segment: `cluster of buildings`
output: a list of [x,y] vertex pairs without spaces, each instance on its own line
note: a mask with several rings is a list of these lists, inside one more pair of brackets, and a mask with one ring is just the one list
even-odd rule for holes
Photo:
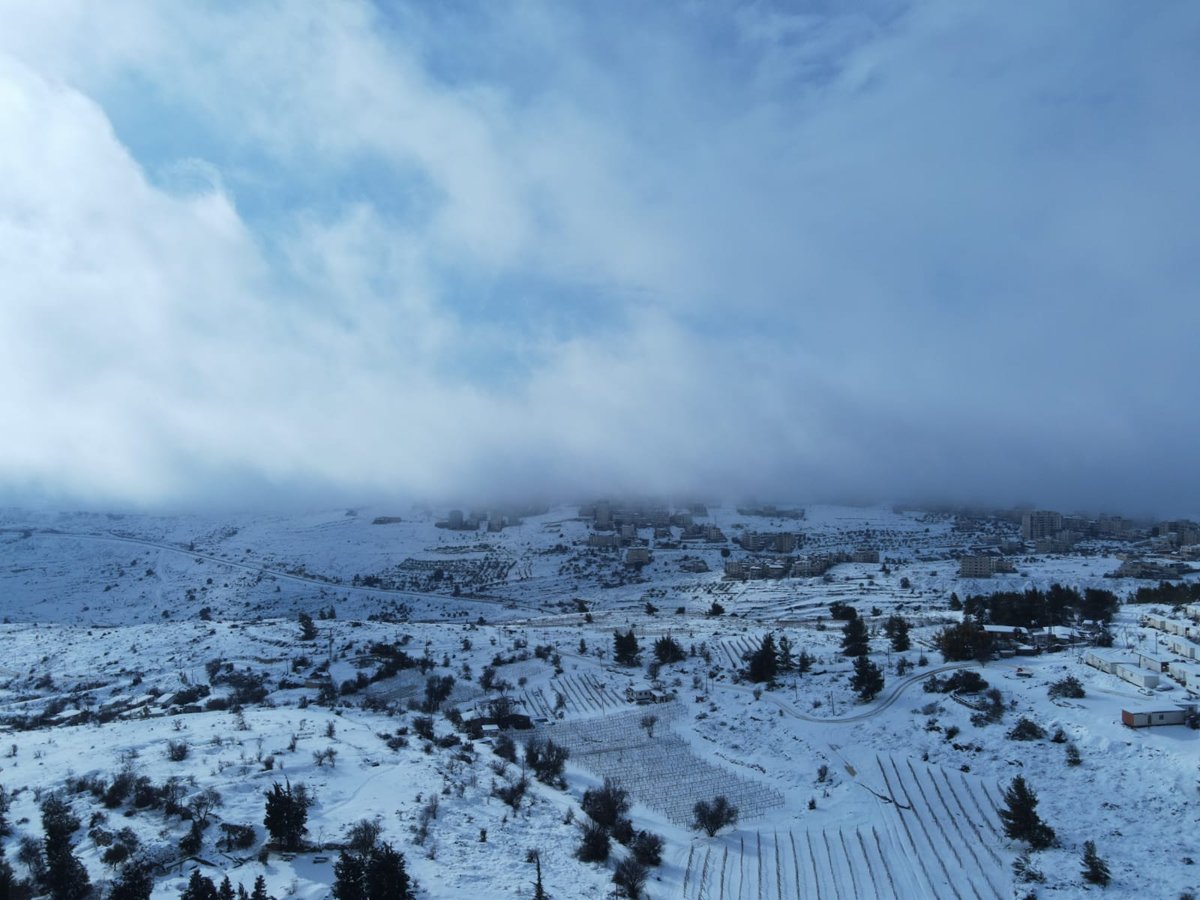
[[[1083,656],[1085,663],[1099,670],[1116,676],[1140,688],[1150,690],[1159,689],[1166,678],[1182,686],[1191,697],[1200,697],[1200,633],[1200,604],[1190,604],[1184,607],[1186,620],[1151,614],[1144,616],[1141,624],[1156,631],[1155,648],[1129,651],[1093,649]],[[1163,702],[1122,709],[1122,722],[1132,728],[1186,723],[1197,713],[1197,704],[1193,702]],[[1158,640],[1157,633],[1163,633],[1163,641]]]
[[483,510],[475,510],[465,513],[460,509],[449,509],[446,519],[436,522],[436,527],[456,531],[476,531],[482,528],[490,532],[500,532],[506,527],[520,525],[524,517],[539,515],[547,511],[545,507],[515,507],[511,508],[495,508]]
[[868,548],[861,548],[852,553],[838,552],[792,556],[780,556],[767,558],[731,559],[725,562],[725,578],[730,579],[775,579],[787,577],[811,577],[824,575],[833,566],[846,562],[879,563],[879,550]]

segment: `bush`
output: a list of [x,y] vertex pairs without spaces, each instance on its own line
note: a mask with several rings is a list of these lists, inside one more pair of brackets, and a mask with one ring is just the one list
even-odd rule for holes
[[1084,843],[1084,851],[1082,857],[1082,877],[1088,882],[1105,887],[1111,882],[1111,875],[1107,863],[1097,854],[1094,842],[1089,840]]
[[621,788],[613,778],[605,777],[602,787],[585,791],[581,804],[582,811],[598,824],[611,831],[631,806],[627,791]]
[[640,897],[648,876],[648,868],[635,858],[629,857],[620,862],[617,866],[612,879],[622,896],[636,900]]
[[569,750],[556,744],[549,739],[544,742],[532,738],[525,746],[525,760],[539,781],[554,786],[561,786],[565,784],[562,774],[566,761],[569,757]]
[[222,835],[217,844],[218,848],[227,851],[249,849],[256,841],[256,832],[253,826],[233,823],[221,823],[220,828]]
[[1051,698],[1062,698],[1079,699],[1085,697],[1086,693],[1079,679],[1073,676],[1066,676],[1066,677],[1050,685],[1048,689],[1048,696]]
[[664,842],[661,836],[643,830],[637,832],[630,844],[630,849],[635,859],[646,866],[656,866],[661,865]]
[[513,783],[503,782],[498,782],[493,785],[492,794],[500,799],[514,810],[518,808],[528,788],[528,779],[522,778]]
[[583,826],[581,834],[581,842],[575,853],[576,857],[584,862],[603,862],[608,860],[610,848],[610,840],[607,831],[597,823],[589,822]]
[[495,755],[511,763],[516,763],[516,747],[514,742],[509,735],[502,733],[496,738],[493,748]]
[[167,755],[168,759],[173,762],[182,762],[189,756],[190,748],[186,741],[178,741],[172,740],[168,742]]
[[1046,735],[1045,730],[1035,722],[1023,716],[1009,732],[1007,737],[1012,740],[1023,741],[1038,740],[1043,739]]

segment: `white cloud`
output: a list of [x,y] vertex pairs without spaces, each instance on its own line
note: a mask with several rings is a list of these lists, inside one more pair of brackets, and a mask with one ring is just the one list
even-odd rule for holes
[[[519,6],[502,19],[479,9],[462,36],[417,7],[390,23],[365,4],[246,4],[233,7],[0,3],[0,260],[5,282],[0,324],[0,431],[0,483],[10,492],[107,502],[189,502],[304,491],[344,494],[597,489],[772,491],[799,496],[919,496],[1163,508],[1200,505],[1188,475],[1200,433],[1180,412],[1188,397],[1200,188],[1191,174],[1200,128],[1186,106],[1198,16],[1182,5],[1131,21],[1118,3],[1013,12],[983,4],[924,4],[871,16],[787,15],[750,3],[731,20],[694,8],[645,15],[627,41],[616,41],[617,17],[552,6]],[[1169,434],[1170,462],[1147,463]],[[487,378],[491,358],[508,360],[505,374]]]

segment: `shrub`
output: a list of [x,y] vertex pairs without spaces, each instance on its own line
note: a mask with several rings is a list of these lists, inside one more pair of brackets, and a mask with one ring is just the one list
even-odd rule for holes
[[1023,716],[1009,732],[1007,737],[1012,740],[1022,741],[1039,740],[1046,736],[1045,730],[1035,722]]
[[657,866],[661,864],[664,842],[661,836],[643,830],[637,832],[630,844],[630,849],[634,857],[645,866]]
[[620,787],[614,779],[606,777],[601,787],[585,791],[581,804],[582,810],[594,821],[607,830],[612,830],[631,806],[627,791]]
[[514,810],[518,808],[528,788],[528,779],[521,778],[515,782],[511,783],[502,781],[494,784],[492,790],[492,794],[500,799]]
[[561,786],[565,784],[562,774],[566,761],[569,757],[569,749],[555,744],[552,740],[540,741],[534,738],[525,745],[525,760],[539,781],[554,786]]
[[235,850],[244,850],[250,848],[255,843],[256,833],[253,826],[233,823],[221,823],[220,828],[222,835],[217,844],[218,848],[228,851]]
[[1066,677],[1050,685],[1048,689],[1048,696],[1051,698],[1062,698],[1079,699],[1085,697],[1086,693],[1079,679],[1073,676],[1066,676]]
[[1110,870],[1106,862],[1097,854],[1094,842],[1089,840],[1084,843],[1084,849],[1082,857],[1082,877],[1090,883],[1099,885],[1103,887],[1108,885],[1111,880]]
[[646,866],[633,857],[627,857],[618,864],[613,875],[613,882],[624,897],[636,900],[640,897],[648,876],[648,871]]
[[576,857],[584,862],[603,862],[608,860],[610,848],[610,840],[607,831],[596,822],[588,822],[582,827],[581,842],[575,853]]
[[182,762],[189,756],[190,748],[186,741],[178,741],[172,740],[168,742],[167,753],[168,759],[173,762]]

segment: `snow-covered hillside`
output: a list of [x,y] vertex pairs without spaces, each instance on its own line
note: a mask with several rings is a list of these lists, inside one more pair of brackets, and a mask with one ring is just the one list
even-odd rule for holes
[[[665,838],[661,865],[651,867],[644,893],[651,898],[934,897],[964,900],[1086,893],[1078,865],[1083,842],[1092,839],[1114,873],[1109,896],[1176,897],[1200,885],[1195,855],[1198,732],[1181,725],[1135,730],[1120,725],[1121,708],[1187,700],[1186,691],[1164,677],[1156,689],[1142,689],[1085,665],[1083,646],[1038,656],[946,665],[929,642],[935,630],[959,620],[949,596],[1063,583],[1130,593],[1136,583],[1103,577],[1118,566],[1112,547],[1088,555],[1021,558],[1016,574],[980,581],[958,579],[956,559],[973,541],[947,515],[818,506],[799,521],[710,509],[703,519],[733,537],[746,530],[800,532],[805,553],[877,549],[883,562],[840,562],[822,577],[724,580],[723,563],[746,555],[728,543],[649,538],[650,563],[626,568],[623,551],[587,547],[591,526],[572,507],[542,512],[496,532],[438,528],[443,511],[362,509],[305,515],[228,517],[0,512],[0,783],[12,796],[7,858],[24,878],[20,840],[41,837],[39,802],[59,790],[81,820],[74,847],[97,885],[118,871],[102,858],[124,830],[158,862],[155,898],[177,897],[193,868],[251,886],[260,873],[273,896],[325,897],[347,828],[366,818],[403,854],[425,897],[533,897],[536,849],[546,888],[557,899],[609,897],[614,866],[630,852],[616,843],[608,864],[578,861],[584,792],[610,776],[629,792],[633,825]],[[1023,846],[1003,836],[1003,792],[1018,773],[1035,789],[1059,843],[1030,857],[1044,883],[1013,876]],[[265,850],[264,793],[274,783],[306,784],[314,796],[303,850]],[[870,654],[886,680],[876,699],[860,702],[830,604],[852,605],[867,626]],[[517,762],[500,758],[495,735],[473,736],[461,721],[485,714],[498,698],[534,721],[516,730]],[[743,670],[768,633],[812,661],[808,672],[780,672],[771,685],[750,683]],[[529,738],[569,749],[563,786],[529,777],[524,796],[507,803],[526,774],[519,748]],[[1003,698],[991,724],[980,719],[977,696],[927,692],[927,677],[976,670]],[[170,783],[184,804],[211,789],[219,795],[197,849],[179,850],[192,825],[153,799]],[[694,804],[719,794],[739,808],[739,821],[710,837],[690,827]],[[1117,648],[1153,646],[1157,635],[1140,624],[1144,608],[1126,605],[1116,615]],[[911,625],[912,649],[892,651],[882,626],[894,614]],[[614,660],[614,632],[632,628],[640,648],[637,665]],[[1047,688],[1070,674],[1081,680],[1085,697],[1051,699]],[[223,846],[221,825],[254,827],[249,847]],[[447,699],[421,710],[433,678],[453,679]],[[683,658],[655,664],[655,641],[670,636]],[[1023,717],[1045,731],[1027,742],[1006,736]],[[142,778],[144,804],[112,786]],[[660,702],[638,705],[633,692],[654,689]],[[314,635],[303,636],[300,615],[312,617]]]

